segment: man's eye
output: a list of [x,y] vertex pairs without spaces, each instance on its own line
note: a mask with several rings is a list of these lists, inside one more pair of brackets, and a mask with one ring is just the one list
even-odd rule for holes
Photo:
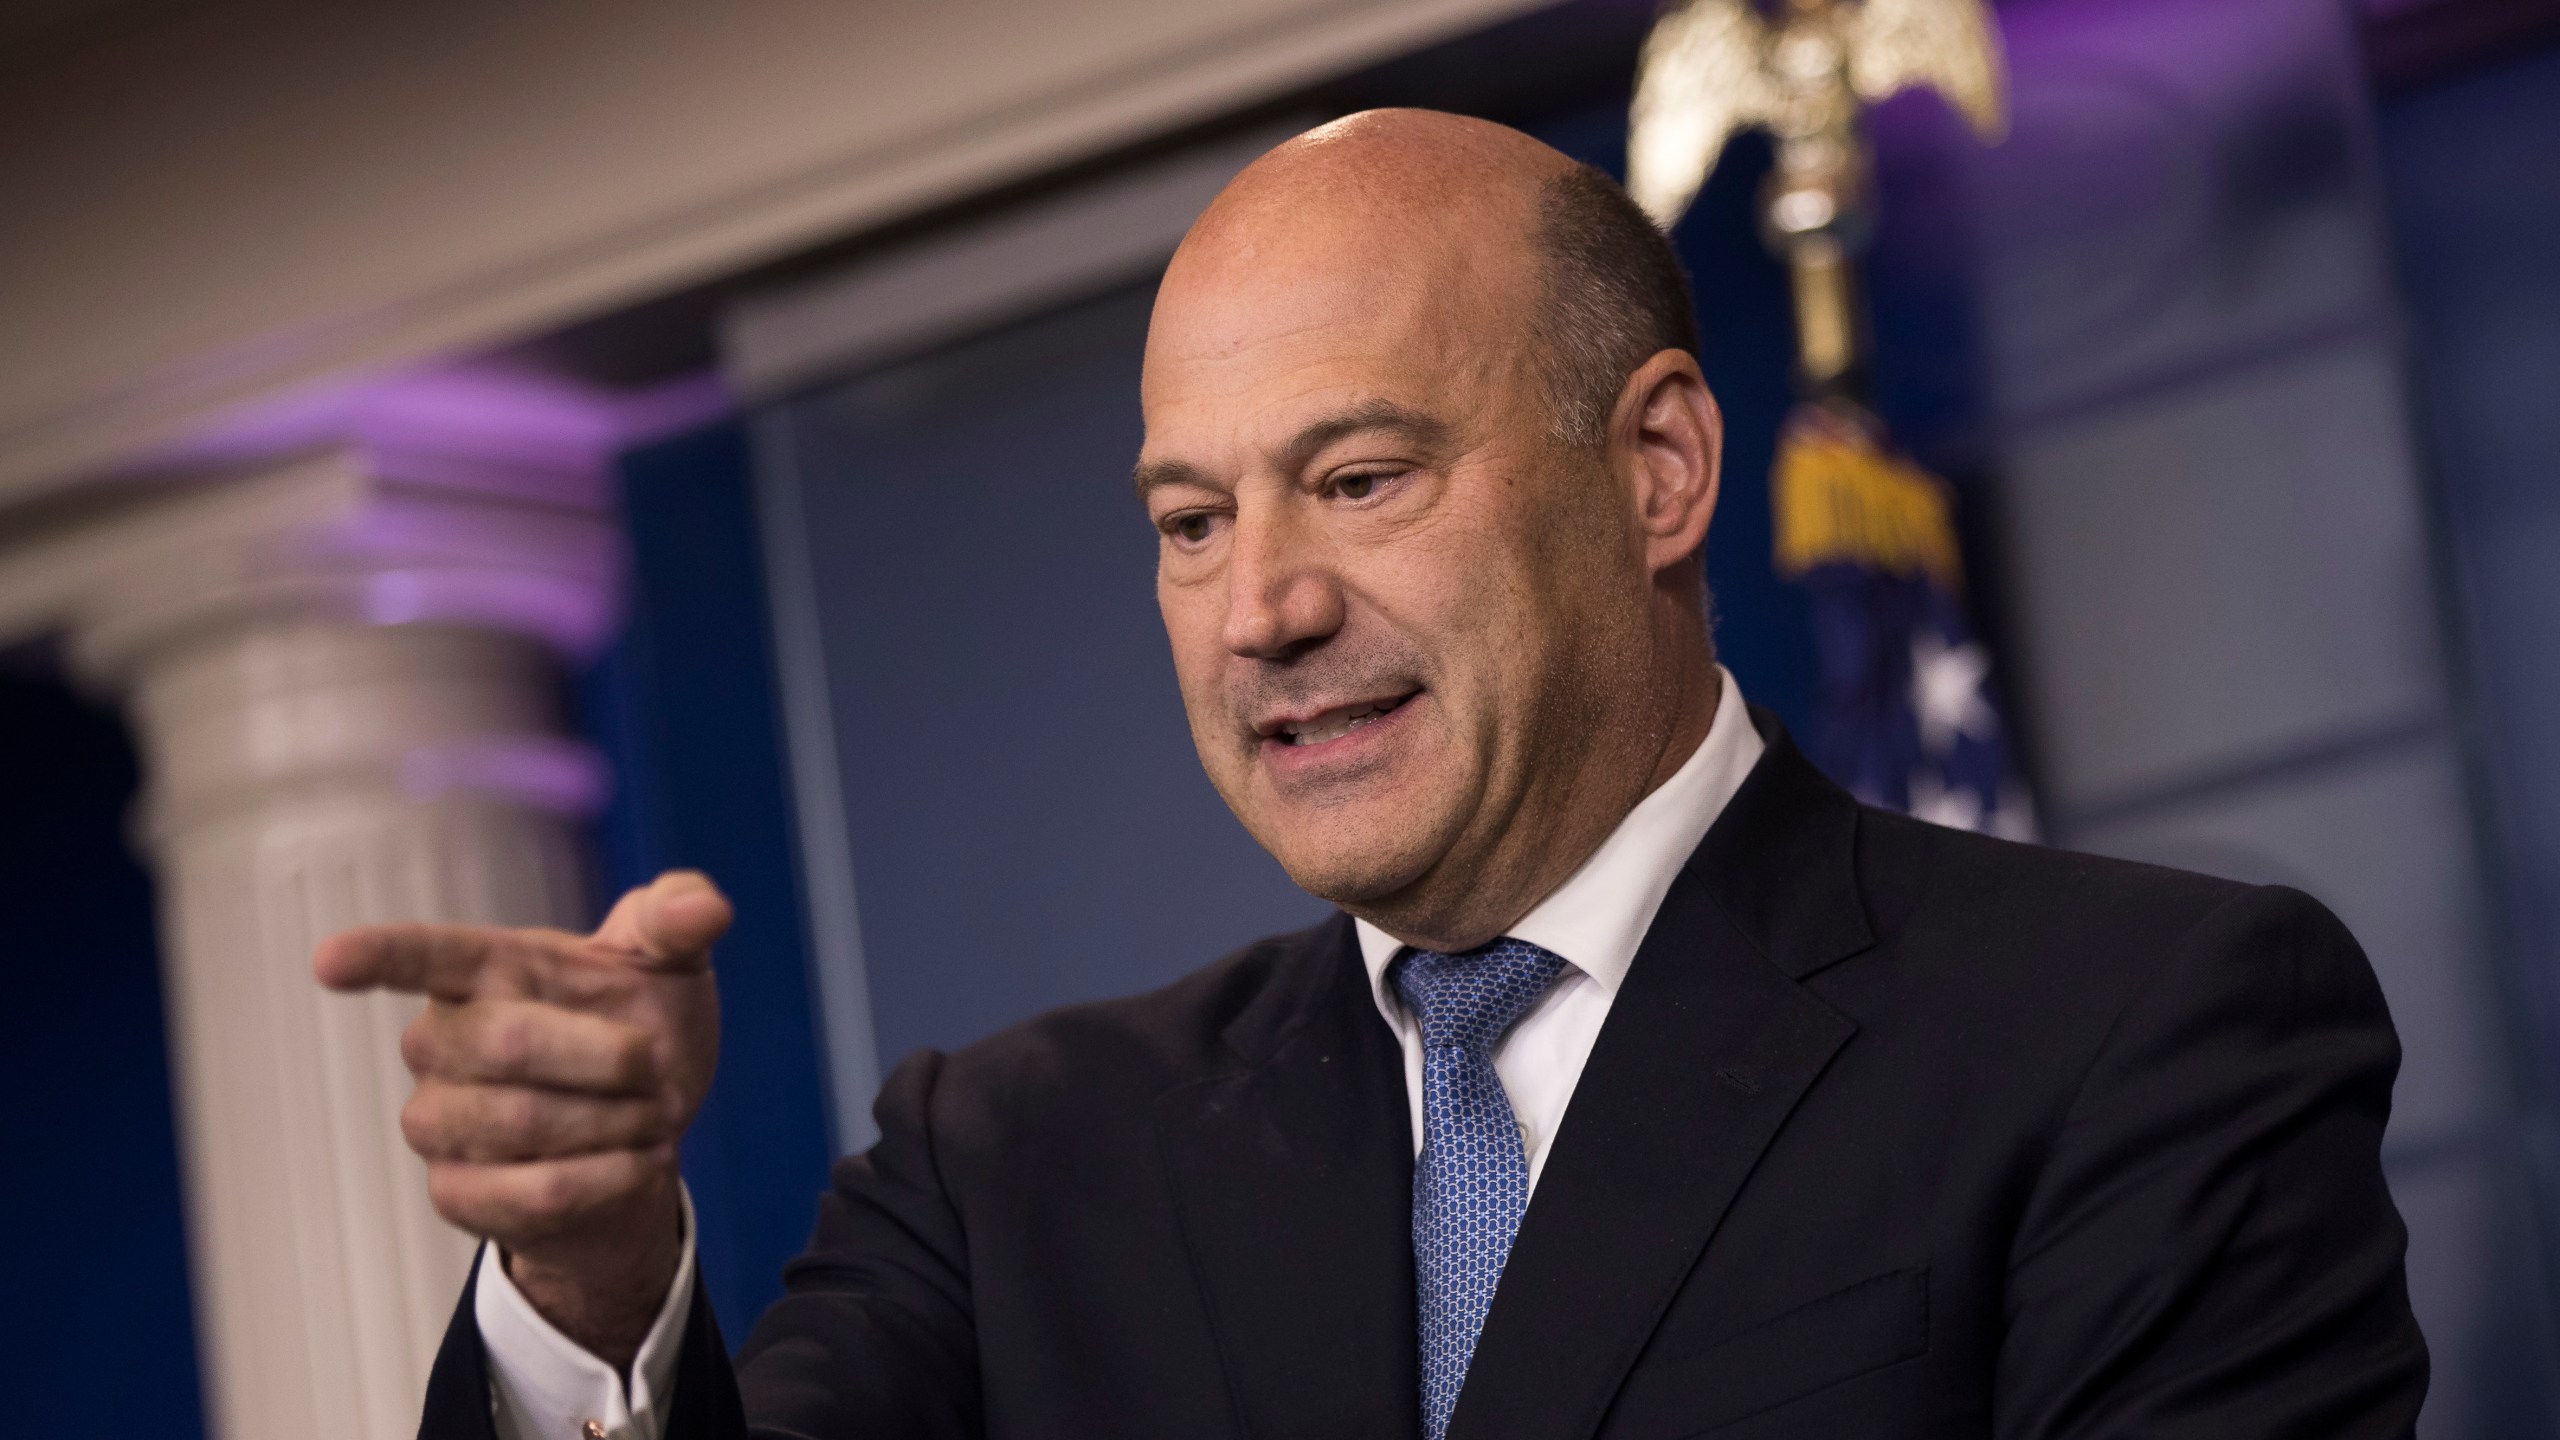
[[1334,493],[1341,498],[1355,501],[1369,499],[1388,476],[1375,472],[1356,472],[1338,477],[1333,482]]
[[1177,516],[1169,527],[1177,539],[1187,543],[1200,543],[1209,538],[1212,527],[1210,517],[1202,513],[1195,512]]

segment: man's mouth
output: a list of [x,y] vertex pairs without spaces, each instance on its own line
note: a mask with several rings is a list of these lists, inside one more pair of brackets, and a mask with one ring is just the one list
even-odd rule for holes
[[1416,691],[1395,697],[1334,708],[1303,719],[1283,720],[1266,732],[1266,739],[1289,747],[1309,747],[1340,739],[1388,715],[1411,699]]

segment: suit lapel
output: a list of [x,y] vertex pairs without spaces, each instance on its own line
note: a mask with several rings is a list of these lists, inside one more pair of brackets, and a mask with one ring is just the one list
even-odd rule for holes
[[1186,1243],[1198,1274],[1244,1434],[1257,1439],[1416,1434],[1418,1415],[1410,1225],[1411,1139],[1400,1049],[1374,1007],[1347,917],[1320,932],[1320,953],[1295,966],[1304,983],[1276,983],[1226,1031],[1240,1062],[1234,1071],[1170,1091],[1157,1101],[1157,1134]]
[[1761,716],[1769,750],[1672,887],[1612,1005],[1517,1235],[1451,1423],[1450,1440],[1576,1440],[1591,1435],[1662,1314],[1786,1118],[1856,1027],[1795,981],[1871,943],[1853,872],[1857,806],[1810,767],[1773,721]]

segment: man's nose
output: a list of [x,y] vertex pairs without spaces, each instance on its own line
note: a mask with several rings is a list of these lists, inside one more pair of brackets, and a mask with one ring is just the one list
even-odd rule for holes
[[1232,654],[1252,659],[1284,659],[1338,631],[1343,621],[1343,591],[1320,546],[1283,516],[1240,517],[1232,532],[1227,569],[1228,603],[1222,639]]

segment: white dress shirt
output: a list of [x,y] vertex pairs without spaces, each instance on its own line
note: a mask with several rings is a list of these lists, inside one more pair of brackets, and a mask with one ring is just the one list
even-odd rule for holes
[[[1569,965],[1541,1001],[1497,1044],[1493,1063],[1522,1129],[1533,1191],[1576,1084],[1632,960],[1675,878],[1764,751],[1733,677],[1719,667],[1722,691],[1708,735],[1676,772],[1637,804],[1585,863],[1505,933],[1563,957]],[[1362,919],[1355,927],[1377,1006],[1402,1043],[1415,1152],[1424,1145],[1421,1030],[1386,980],[1386,969],[1407,948],[1396,938]]]
[[[1499,1042],[1493,1062],[1524,1133],[1532,1189],[1612,1001],[1673,880],[1764,750],[1732,675],[1720,670],[1720,698],[1708,735],[1673,775],[1639,802],[1594,853],[1552,893],[1504,933],[1563,956],[1568,966],[1541,1001]],[[696,1276],[692,1203],[685,1197],[685,1248],[679,1271],[634,1364],[629,1393],[612,1369],[546,1323],[511,1282],[494,1252],[484,1255],[473,1301],[491,1376],[493,1408],[499,1440],[579,1440],[589,1420],[615,1440],[658,1440]],[[1415,1152],[1423,1147],[1422,1044],[1418,1026],[1386,982],[1385,971],[1405,946],[1364,919],[1354,924],[1377,1006],[1403,1047]]]

